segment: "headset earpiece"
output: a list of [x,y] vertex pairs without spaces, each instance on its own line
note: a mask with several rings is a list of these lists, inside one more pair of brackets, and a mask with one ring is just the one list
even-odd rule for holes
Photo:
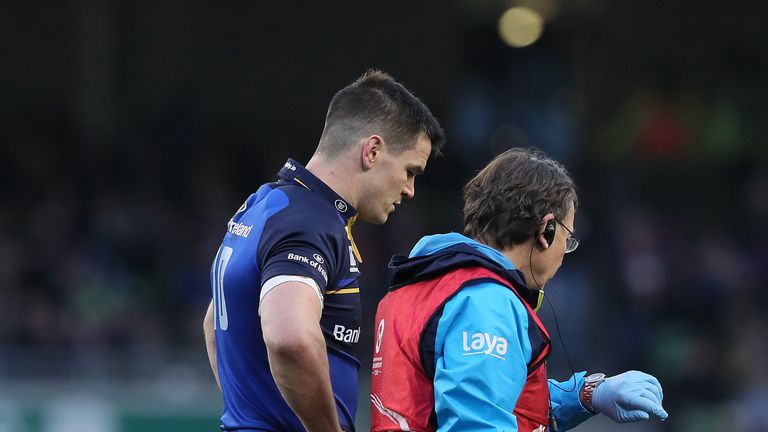
[[548,246],[551,246],[554,240],[556,229],[556,225],[555,220],[550,220],[546,225],[543,234],[543,236]]

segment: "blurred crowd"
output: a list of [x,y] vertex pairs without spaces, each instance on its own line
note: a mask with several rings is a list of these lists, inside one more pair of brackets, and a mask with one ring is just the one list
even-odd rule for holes
[[237,207],[221,179],[210,173],[221,168],[215,157],[203,153],[182,138],[135,145],[135,151],[115,145],[83,142],[63,119],[50,116],[34,116],[6,131],[0,157],[2,207],[0,211],[0,287],[3,297],[14,301],[0,302],[4,325],[0,329],[1,345],[65,347],[92,344],[110,347],[122,346],[189,343],[197,338],[201,309],[209,292],[207,286],[210,255],[223,231],[231,207]]

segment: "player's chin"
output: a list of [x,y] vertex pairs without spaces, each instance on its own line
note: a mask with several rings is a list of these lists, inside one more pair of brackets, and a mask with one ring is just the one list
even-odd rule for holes
[[377,224],[383,224],[387,222],[389,217],[392,212],[393,214],[395,210],[394,206],[390,206],[390,207],[386,209],[382,212],[381,213],[378,218]]
[[375,214],[369,214],[365,215],[361,214],[359,215],[359,219],[368,223],[377,225],[381,225],[387,222],[390,213],[384,212]]

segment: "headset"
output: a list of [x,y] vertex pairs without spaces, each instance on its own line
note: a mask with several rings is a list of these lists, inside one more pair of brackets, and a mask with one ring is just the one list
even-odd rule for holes
[[[548,248],[552,245],[556,232],[556,222],[554,219],[547,222],[543,232],[541,234],[545,240]],[[542,304],[544,296],[544,292],[543,289],[535,278],[535,276],[531,268],[532,275],[539,292],[538,302],[534,308],[534,312],[538,311]],[[532,258],[533,249],[533,245],[532,245],[529,258],[529,263],[531,262]],[[534,234],[534,238],[538,237],[537,236],[537,230]]]
[[548,246],[551,246],[555,236],[556,230],[556,223],[554,219],[549,221],[546,225],[542,235],[546,241]]

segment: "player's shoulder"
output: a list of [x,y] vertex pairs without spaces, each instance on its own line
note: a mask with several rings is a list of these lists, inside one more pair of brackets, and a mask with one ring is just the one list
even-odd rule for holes
[[275,185],[262,198],[263,212],[259,212],[264,219],[264,227],[260,243],[265,246],[288,240],[293,241],[308,242],[314,244],[342,245],[346,239],[345,222],[333,206],[316,193],[295,185]]
[[298,185],[274,183],[265,183],[255,193],[251,194],[237,211],[235,215],[243,213],[267,214],[269,216],[278,215],[282,218],[290,217],[303,218],[311,215],[310,221],[321,221],[325,224],[331,225],[344,224],[344,220],[331,203],[321,195]]
[[276,189],[282,192],[288,197],[293,211],[311,210],[323,216],[334,216],[338,219],[338,213],[328,199],[320,193],[310,190],[300,185],[294,184],[282,185]]
[[321,231],[336,231],[343,228],[345,224],[344,219],[330,202],[320,194],[295,185],[289,185],[284,187],[280,187],[279,191],[285,194],[288,200],[288,205],[281,211],[281,216],[294,222],[298,222],[309,229]]

